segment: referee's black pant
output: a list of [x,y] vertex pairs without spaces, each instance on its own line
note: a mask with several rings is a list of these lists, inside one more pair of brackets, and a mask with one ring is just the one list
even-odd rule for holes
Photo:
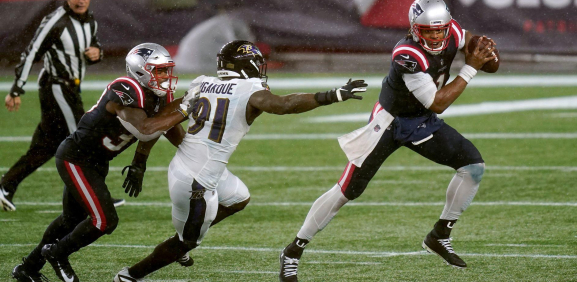
[[18,186],[22,181],[37,169],[53,157],[59,145],[67,136],[75,131],[78,123],[84,112],[83,106],[78,87],[70,86],[64,83],[58,83],[50,79],[49,75],[43,72],[39,84],[39,95],[41,107],[41,120],[36,129],[33,135],[31,144],[28,150],[8,171],[2,178],[1,183],[8,192],[15,193]]

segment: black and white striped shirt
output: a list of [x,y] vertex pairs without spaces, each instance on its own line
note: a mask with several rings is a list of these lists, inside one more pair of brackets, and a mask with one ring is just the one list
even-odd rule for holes
[[[16,75],[13,87],[11,92],[17,91],[23,93],[22,89],[29,75],[33,63],[37,62],[44,56],[44,68],[48,75],[67,81],[73,81],[77,79],[82,81],[85,75],[86,65],[97,63],[102,57],[102,49],[99,41],[96,35],[97,29],[97,24],[90,10],[83,15],[78,15],[73,12],[65,1],[64,5],[58,8],[43,19],[33,39],[27,48],[21,55],[21,60],[16,69]],[[84,56],[85,48],[92,47],[98,47],[101,51],[101,55],[98,61],[90,61]]]

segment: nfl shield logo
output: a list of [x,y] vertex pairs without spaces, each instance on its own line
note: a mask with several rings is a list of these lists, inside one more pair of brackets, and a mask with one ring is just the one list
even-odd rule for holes
[[377,124],[374,128],[375,133],[376,132],[379,132],[381,128],[380,125]]

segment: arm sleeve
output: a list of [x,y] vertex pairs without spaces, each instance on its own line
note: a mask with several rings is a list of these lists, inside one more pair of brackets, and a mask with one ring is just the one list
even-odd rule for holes
[[38,62],[46,52],[52,44],[54,34],[52,36],[53,28],[60,17],[57,12],[56,14],[52,14],[44,18],[35,33],[34,37],[25,50],[21,55],[21,62],[16,66],[15,73],[15,80],[11,92],[17,91],[21,94],[25,93],[22,89],[25,84],[31,70],[33,63]]
[[431,76],[426,73],[420,72],[413,74],[403,74],[403,79],[408,89],[423,105],[427,109],[433,104],[437,90],[437,88]]
[[96,47],[100,49],[100,56],[98,60],[94,61],[86,60],[87,65],[92,65],[102,61],[104,53],[100,42],[97,36],[98,25],[96,21],[93,21],[91,24],[91,29],[93,30],[91,42],[90,46],[92,47]]
[[458,50],[460,50],[465,46],[466,40],[465,38],[466,30],[461,27],[459,23],[456,20],[452,19],[451,22],[450,29],[451,27],[450,33],[451,31],[452,36],[454,36],[455,40]]

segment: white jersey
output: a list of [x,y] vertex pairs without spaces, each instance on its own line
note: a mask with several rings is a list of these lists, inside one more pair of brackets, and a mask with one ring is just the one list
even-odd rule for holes
[[179,147],[173,160],[179,168],[192,177],[207,189],[216,189],[218,182],[226,168],[229,159],[241,140],[251,128],[246,122],[246,110],[248,101],[252,94],[258,91],[266,90],[259,78],[222,80],[216,77],[199,76],[190,84],[190,89],[200,85],[201,92],[198,104],[198,116],[196,120],[190,118],[186,135]]

